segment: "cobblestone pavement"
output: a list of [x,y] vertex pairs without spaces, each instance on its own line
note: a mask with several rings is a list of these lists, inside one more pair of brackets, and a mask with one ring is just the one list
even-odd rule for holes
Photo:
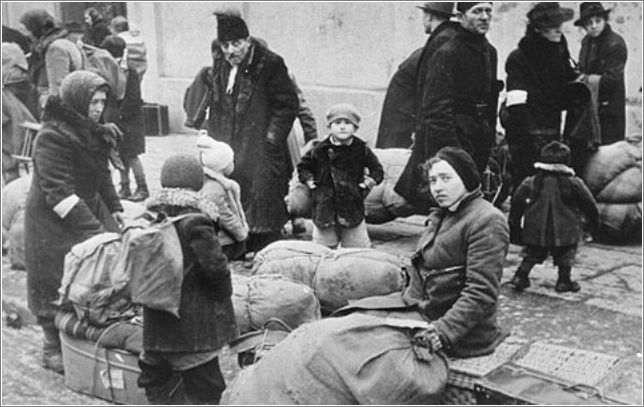
[[[555,267],[549,262],[536,267],[531,274],[532,286],[523,293],[517,293],[505,284],[501,290],[499,322],[518,336],[533,340],[544,339],[551,343],[614,355],[621,358],[609,393],[636,404],[642,404],[642,245],[612,246],[594,243],[581,244],[578,254],[578,264],[573,270],[573,276],[581,283],[582,289],[579,293],[557,294],[554,289],[557,273]],[[25,272],[10,269],[3,257],[2,286],[3,305],[15,306],[22,313],[27,326],[17,331],[2,325],[2,404],[106,404],[100,400],[77,394],[65,388],[63,378],[41,368],[39,362],[41,333],[32,325],[33,319],[26,310]],[[381,225],[370,225],[368,229],[375,248],[397,255],[404,261],[410,258],[423,227],[423,218],[418,215]],[[160,168],[165,157],[178,152],[194,152],[194,137],[185,135],[174,135],[165,137],[147,137],[147,152],[142,158],[151,190],[158,189]],[[504,269],[503,282],[509,281],[520,261],[520,247],[511,245]],[[235,356],[227,352],[222,359],[222,367],[227,381],[232,380],[239,371]],[[245,265],[239,262],[233,265],[235,272],[246,273]],[[302,236],[285,238],[310,239],[311,226],[309,222],[308,233]],[[119,181],[115,173],[115,184]]]

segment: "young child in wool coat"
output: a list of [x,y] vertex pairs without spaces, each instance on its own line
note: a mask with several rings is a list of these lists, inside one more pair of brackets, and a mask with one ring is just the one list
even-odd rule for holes
[[198,192],[203,186],[203,170],[197,156],[182,154],[169,157],[163,164],[161,171],[161,190],[157,191],[145,202],[149,210],[175,216],[190,213],[195,214],[174,223],[183,250],[184,266],[184,276],[181,288],[180,318],[164,311],[144,307],[143,338],[143,351],[139,357],[140,374],[137,385],[146,389],[146,395],[151,404],[166,404],[163,394],[158,390],[167,386],[174,372],[179,372],[182,377],[188,404],[218,404],[226,385],[218,360],[222,348],[236,338],[238,334],[231,298],[232,294],[231,274],[227,259],[223,253],[217,237],[217,206]]
[[543,262],[550,252],[559,275],[555,288],[556,292],[576,292],[580,290],[580,285],[571,279],[571,270],[576,254],[577,246],[582,232],[583,224],[581,214],[585,215],[591,231],[597,230],[599,216],[596,202],[588,188],[569,166],[570,160],[570,150],[566,145],[554,140],[542,148],[539,162],[535,163],[537,174],[527,178],[521,183],[512,196],[510,215],[511,243],[525,245],[522,262],[511,282],[517,290],[521,291],[530,286],[529,274],[534,265]]
[[300,181],[310,188],[314,202],[312,218],[314,224],[313,241],[334,249],[339,244],[343,247],[370,247],[370,240],[367,231],[365,219],[364,199],[371,188],[382,182],[384,175],[383,169],[377,158],[364,141],[355,135],[360,123],[360,115],[356,108],[349,104],[338,104],[331,107],[326,117],[330,135],[319,143],[303,157],[297,167]]
[[200,161],[204,171],[204,185],[201,191],[209,200],[217,205],[219,212],[219,225],[221,229],[218,234],[219,240],[223,250],[229,260],[236,260],[245,254],[246,250],[245,242],[248,236],[249,228],[241,202],[241,195],[239,183],[227,177],[234,171],[234,153],[231,147],[226,143],[217,141],[207,136],[206,132],[202,130],[197,140],[197,147],[199,151]]

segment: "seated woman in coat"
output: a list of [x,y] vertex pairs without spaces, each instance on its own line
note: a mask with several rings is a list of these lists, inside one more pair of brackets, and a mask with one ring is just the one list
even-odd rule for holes
[[472,357],[491,353],[507,334],[502,331],[497,322],[498,300],[504,261],[509,243],[509,229],[505,216],[495,207],[484,199],[480,187],[480,177],[476,165],[470,156],[462,148],[444,147],[425,163],[431,194],[439,207],[431,209],[425,231],[419,241],[416,252],[413,256],[408,286],[402,293],[406,303],[418,303],[420,312],[432,322],[435,348],[442,349],[447,355],[455,357]]
[[28,304],[31,311],[36,315],[44,333],[43,360],[45,367],[58,372],[63,372],[61,345],[54,319],[57,308],[51,303],[58,298],[58,291],[63,273],[65,255],[74,245],[103,232],[117,232],[124,221],[121,204],[114,187],[108,163],[109,158],[115,166],[121,165],[115,154],[115,138],[113,124],[101,124],[109,86],[98,74],[87,71],[75,71],[67,76],[62,82],[59,96],[50,96],[45,107],[43,128],[38,132],[33,150],[33,174],[25,212],[25,255],[27,274]]

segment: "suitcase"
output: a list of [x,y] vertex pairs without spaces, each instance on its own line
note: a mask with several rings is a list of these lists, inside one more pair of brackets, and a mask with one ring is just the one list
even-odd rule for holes
[[136,382],[140,373],[137,356],[126,351],[101,347],[90,341],[74,338],[61,331],[60,335],[65,376],[64,382],[66,386],[75,391],[119,404],[148,404],[144,389],[139,388]]
[[154,103],[144,103],[143,106],[144,124],[145,122],[144,134],[147,136],[160,136],[169,134],[168,110],[168,106]]

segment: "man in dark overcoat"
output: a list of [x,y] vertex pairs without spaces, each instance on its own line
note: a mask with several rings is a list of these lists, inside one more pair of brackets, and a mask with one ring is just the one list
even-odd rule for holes
[[[415,108],[414,117],[414,142],[411,155],[407,165],[396,186],[396,191],[403,196],[410,202],[418,202],[417,189],[422,182],[422,172],[419,167],[433,154],[428,154],[426,134],[423,129],[422,116],[422,101],[432,89],[426,86],[427,74],[431,65],[430,60],[435,53],[439,49],[455,35],[459,24],[449,20],[453,12],[455,2],[429,2],[420,7],[423,11],[423,24],[426,32],[430,35],[420,55],[415,73],[416,81],[416,99],[414,103]],[[420,201],[426,201],[426,197]]]
[[288,190],[288,182],[292,169],[287,144],[287,138],[297,114],[299,103],[295,87],[289,76],[283,59],[250,37],[247,25],[237,12],[217,12],[219,49],[213,49],[213,67],[201,72],[187,91],[184,106],[188,117],[186,125],[200,129],[205,107],[208,111],[207,127],[210,137],[229,144],[235,152],[235,170],[230,177],[240,184],[242,202],[250,229],[247,247],[249,251],[257,251],[278,238],[288,217],[284,199]]
[[624,139],[625,133],[625,89],[624,70],[627,58],[627,48],[624,40],[619,34],[615,33],[607,22],[610,9],[606,11],[600,2],[585,2],[580,5],[580,18],[573,24],[583,27],[588,34],[583,38],[579,58],[579,65],[582,73],[588,75],[599,75],[598,113],[600,121],[602,144],[610,144]]

